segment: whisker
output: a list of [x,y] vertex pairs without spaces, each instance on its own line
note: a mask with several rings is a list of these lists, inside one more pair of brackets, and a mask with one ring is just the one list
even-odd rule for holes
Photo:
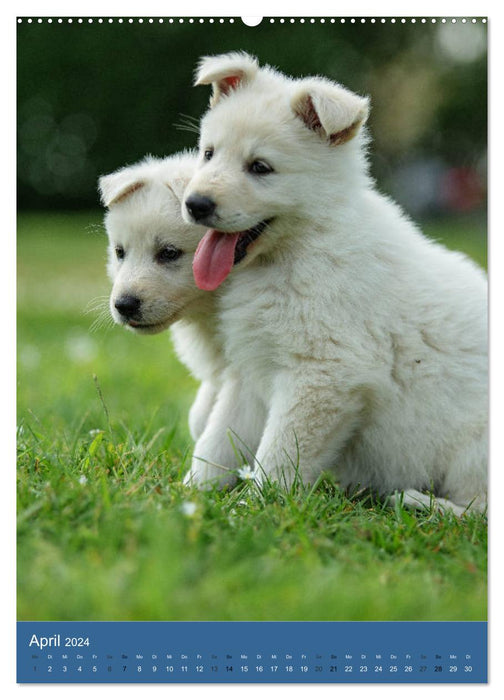
[[100,329],[105,328],[110,328],[115,325],[114,321],[108,311],[103,310],[94,320],[90,325],[89,330],[91,333],[95,332]]
[[84,309],[84,313],[87,314],[92,313],[98,311],[104,310],[108,312],[109,304],[109,295],[102,295],[94,298],[89,301]]
[[99,234],[101,235],[105,233],[106,233],[106,228],[104,224],[105,223],[101,223],[93,222],[95,223],[90,223],[85,226],[84,229],[87,233],[95,234]]
[[89,302],[84,310],[84,314],[93,314],[99,312],[95,319],[92,322],[90,326],[90,332],[94,332],[102,328],[112,327],[115,323],[110,313],[109,304],[109,297],[104,295],[97,297]]
[[174,127],[179,130],[190,132],[199,135],[199,119],[193,117],[189,115],[181,114],[181,121],[174,124]]
[[186,123],[191,123],[196,126],[200,124],[200,118],[195,116],[186,114],[181,112],[179,116],[183,118],[184,119]]
[[180,123],[175,123],[174,126],[178,131],[183,131],[198,135],[199,133],[199,128],[196,128],[191,125],[188,125]]

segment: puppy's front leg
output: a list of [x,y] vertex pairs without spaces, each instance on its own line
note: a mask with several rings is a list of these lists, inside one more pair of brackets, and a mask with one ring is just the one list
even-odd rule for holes
[[184,479],[184,483],[205,487],[213,485],[223,486],[235,482],[235,470],[243,463],[237,451],[245,452],[247,462],[251,461],[259,443],[265,420],[265,409],[260,399],[256,398],[253,392],[247,391],[239,377],[228,376],[219,392],[204,429],[195,446],[191,468]]
[[202,435],[218,393],[218,388],[211,381],[203,381],[199,388],[195,399],[190,409],[188,422],[191,436],[195,442]]
[[270,478],[290,488],[297,475],[306,483],[313,483],[325,469],[336,466],[339,452],[358,426],[364,402],[359,391],[341,392],[334,386],[315,377],[284,377],[276,388],[264,432],[256,456],[257,468]]

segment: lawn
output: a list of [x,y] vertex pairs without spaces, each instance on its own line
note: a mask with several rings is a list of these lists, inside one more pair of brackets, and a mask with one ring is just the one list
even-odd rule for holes
[[[199,493],[180,484],[193,448],[185,420],[197,386],[173,354],[168,332],[154,337],[138,337],[110,324],[106,310],[108,284],[105,273],[106,243],[100,213],[20,215],[18,225],[18,620],[486,620],[487,523],[483,516],[469,515],[461,519],[427,512],[418,514],[374,500],[362,492],[346,498],[330,478],[286,494],[271,484],[261,490],[246,480],[232,491]],[[428,234],[486,264],[486,238],[478,220],[427,226]]]

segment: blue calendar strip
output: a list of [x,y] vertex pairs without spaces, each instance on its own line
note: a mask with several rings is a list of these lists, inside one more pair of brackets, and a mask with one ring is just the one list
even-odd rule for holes
[[17,622],[17,681],[21,683],[283,683],[487,683],[487,622]]

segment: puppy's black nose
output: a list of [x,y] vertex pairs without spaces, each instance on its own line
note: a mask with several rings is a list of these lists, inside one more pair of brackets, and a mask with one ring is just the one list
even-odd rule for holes
[[140,309],[141,303],[141,299],[133,295],[123,295],[115,301],[114,305],[117,310],[124,318],[128,319],[133,317],[137,315]]
[[189,213],[196,222],[212,215],[216,209],[216,205],[214,201],[207,197],[196,193],[188,197],[186,201],[186,207]]

